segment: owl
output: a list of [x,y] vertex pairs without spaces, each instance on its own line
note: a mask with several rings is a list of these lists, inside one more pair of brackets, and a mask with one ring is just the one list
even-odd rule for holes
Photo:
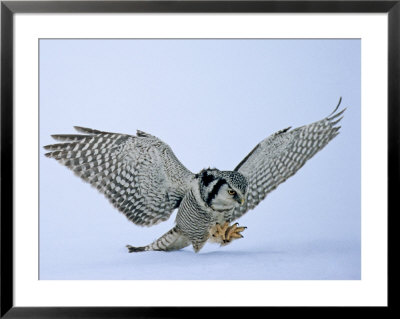
[[231,171],[222,171],[215,168],[206,168],[195,174],[188,170],[175,156],[169,145],[153,135],[138,130],[136,135],[119,134],[81,127],[74,127],[80,134],[64,134],[52,135],[59,143],[45,146],[47,157],[53,158],[70,169],[78,176],[104,194],[111,204],[136,225],[150,226],[167,220],[176,208],[177,212],[174,227],[153,242],[145,246],[127,246],[129,252],[156,251],[175,251],[191,245],[196,253],[200,250],[206,242],[214,242],[223,246],[243,237],[242,232],[247,228],[234,221],[257,206],[267,195],[299,170],[305,163],[340,133],[338,123],[343,117],[344,109],[339,112],[340,99],[338,105],[330,115],[319,121],[293,129],[289,127],[281,130],[264,139]]

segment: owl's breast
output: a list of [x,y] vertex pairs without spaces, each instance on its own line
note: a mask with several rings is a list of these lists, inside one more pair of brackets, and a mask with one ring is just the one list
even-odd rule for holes
[[190,189],[184,197],[179,207],[178,212],[176,218],[176,223],[179,230],[189,238],[192,242],[197,241],[206,240],[208,236],[209,229],[215,222],[215,217],[211,209],[207,207],[200,201],[198,196],[196,196],[196,190]]

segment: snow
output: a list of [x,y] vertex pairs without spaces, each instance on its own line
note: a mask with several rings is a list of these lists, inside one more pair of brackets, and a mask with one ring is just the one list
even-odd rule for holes
[[360,279],[360,265],[359,246],[332,241],[298,243],[292,246],[287,244],[278,248],[269,246],[260,248],[254,247],[250,249],[242,250],[235,248],[220,250],[205,249],[196,255],[189,249],[173,252],[150,252],[139,254],[128,254],[125,249],[112,245],[103,249],[103,254],[97,254],[88,248],[82,256],[76,256],[79,261],[73,263],[61,254],[51,261],[46,263],[41,270],[45,274],[41,279],[126,280],[269,280],[353,280]]

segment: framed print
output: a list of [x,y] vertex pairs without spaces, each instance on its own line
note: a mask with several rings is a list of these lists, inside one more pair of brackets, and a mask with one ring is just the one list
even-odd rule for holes
[[78,1],[2,1],[1,6],[1,139],[1,317],[188,317],[191,310],[236,313],[251,306],[265,312],[280,310],[319,311],[348,307],[389,309],[389,214],[397,203],[394,189],[398,183],[399,1]]

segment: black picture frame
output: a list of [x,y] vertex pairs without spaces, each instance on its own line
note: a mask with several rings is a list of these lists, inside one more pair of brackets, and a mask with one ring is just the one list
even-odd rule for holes
[[[398,125],[400,94],[400,50],[400,0],[392,1],[373,1],[369,0],[349,1],[312,1],[201,1],[131,1],[1,1],[1,282],[1,317],[10,318],[132,318],[165,318],[190,317],[194,314],[202,316],[208,315],[231,316],[249,315],[245,308],[216,308],[162,307],[158,308],[130,307],[15,307],[13,301],[13,156],[13,21],[15,13],[109,13],[132,12],[171,12],[178,13],[201,12],[243,12],[252,13],[259,12],[282,13],[294,12],[321,13],[372,13],[379,12],[388,14],[388,147],[388,212],[389,224],[391,215],[398,213],[399,159],[400,130]],[[296,312],[296,315],[304,315],[312,310],[318,314],[324,314],[328,307],[288,307],[284,309],[280,307],[259,307],[251,309],[259,311],[261,315],[291,311]],[[364,312],[389,312],[393,308],[392,296],[389,289],[388,307],[377,307],[373,310],[369,307],[355,309]],[[349,308],[329,307],[329,312],[348,311]],[[389,230],[388,243],[390,252],[393,232]]]

